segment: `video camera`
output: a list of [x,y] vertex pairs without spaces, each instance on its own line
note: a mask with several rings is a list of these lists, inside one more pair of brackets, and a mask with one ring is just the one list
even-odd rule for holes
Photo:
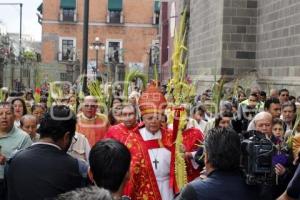
[[[240,167],[243,173],[246,184],[251,185],[259,185],[257,184],[272,185],[273,183],[273,165],[272,160],[276,150],[271,141],[266,138],[264,134],[258,131],[253,130],[251,131],[244,132],[240,135],[241,139],[241,160]],[[195,160],[199,166],[204,167],[204,150],[201,146],[197,152],[195,156]]]
[[263,133],[256,131],[252,130],[252,131],[245,132],[242,136],[241,147],[242,158],[241,159],[241,167],[243,171],[245,177],[246,183],[250,185],[263,184],[269,185],[272,184],[273,171],[272,158],[275,152],[275,149],[272,142],[265,137]]

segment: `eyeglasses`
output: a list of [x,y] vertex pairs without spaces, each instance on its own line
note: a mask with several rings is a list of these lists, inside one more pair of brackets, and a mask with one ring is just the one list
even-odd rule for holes
[[91,107],[92,108],[96,108],[98,106],[94,104],[85,104],[84,107],[87,108]]

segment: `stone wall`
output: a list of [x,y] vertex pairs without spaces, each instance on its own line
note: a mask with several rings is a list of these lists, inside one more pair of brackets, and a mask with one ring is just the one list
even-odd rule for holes
[[199,92],[211,85],[214,75],[225,75],[230,78],[247,77],[247,74],[252,71],[257,71],[257,82],[265,91],[272,87],[277,88],[288,88],[295,96],[300,89],[300,0],[216,0],[212,1],[202,0],[190,0],[190,27],[188,47],[189,47],[189,64],[188,73],[191,78],[199,84]]
[[279,88],[284,87],[288,88],[296,93],[299,89],[300,81],[299,82],[300,70],[300,0],[264,0],[262,1],[258,1],[258,19],[257,42],[257,68],[261,76],[260,81],[263,85],[272,84]]
[[256,47],[257,15],[257,0],[224,0],[223,27],[223,43],[222,64],[222,68],[221,72],[223,75],[236,76],[246,71],[250,71],[255,69]]
[[223,0],[215,0],[211,1],[205,0],[190,0],[190,29],[188,42],[189,52],[189,60],[188,73],[192,80],[197,81],[199,91],[202,88],[207,86],[207,82],[211,82],[213,79],[213,75],[219,72],[221,68],[222,48],[222,33],[223,29],[222,25],[223,21]]

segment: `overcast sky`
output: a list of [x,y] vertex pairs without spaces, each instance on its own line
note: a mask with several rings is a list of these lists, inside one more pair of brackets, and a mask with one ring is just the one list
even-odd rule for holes
[[19,19],[20,6],[18,5],[1,5],[1,3],[23,3],[23,27],[22,25],[23,31],[22,29],[23,34],[28,34],[33,36],[35,40],[40,41],[41,39],[41,26],[38,22],[36,13],[38,13],[37,8],[43,0],[0,0],[0,20],[3,22],[7,29],[7,32],[19,33]]

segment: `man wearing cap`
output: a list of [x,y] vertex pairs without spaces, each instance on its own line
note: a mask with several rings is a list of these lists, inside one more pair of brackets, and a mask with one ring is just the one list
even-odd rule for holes
[[130,170],[131,177],[129,183],[129,190],[127,186],[126,194],[132,198],[132,200],[140,199],[157,200],[168,200],[173,199],[173,190],[170,186],[171,153],[171,147],[173,143],[172,133],[167,131],[166,129],[161,128],[161,123],[160,119],[164,110],[166,107],[166,101],[163,95],[154,84],[150,84],[149,86],[139,99],[139,107],[144,122],[136,129],[135,134],[130,134],[126,141],[126,145],[130,150],[132,158]]

